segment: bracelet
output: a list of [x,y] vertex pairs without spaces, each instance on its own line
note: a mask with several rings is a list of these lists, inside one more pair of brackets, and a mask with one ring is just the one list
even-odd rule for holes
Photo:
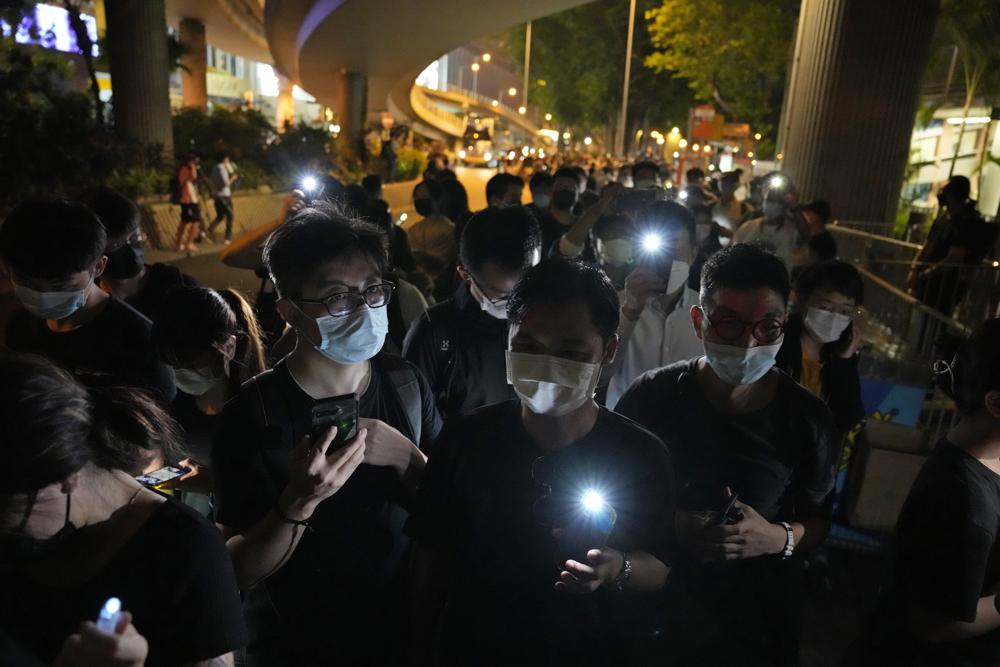
[[623,561],[622,571],[615,580],[609,587],[612,591],[620,592],[624,590],[626,585],[631,578],[632,570],[632,566],[631,562],[628,558],[626,552],[622,551]]
[[282,522],[302,527],[306,529],[311,529],[310,519],[302,520],[293,519],[287,516],[280,508],[280,502],[276,501],[273,508],[274,513]]
[[785,522],[778,522],[786,530],[786,543],[780,555],[783,560],[792,556],[795,546],[793,529],[789,523]]

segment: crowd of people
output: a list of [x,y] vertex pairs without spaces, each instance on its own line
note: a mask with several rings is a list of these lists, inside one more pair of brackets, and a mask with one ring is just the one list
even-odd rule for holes
[[[7,321],[0,365],[0,663],[23,665],[722,665],[799,665],[806,571],[831,526],[834,485],[844,440],[865,418],[858,370],[864,283],[853,265],[837,259],[825,202],[799,203],[793,182],[782,173],[748,182],[738,170],[710,179],[696,168],[674,189],[664,166],[642,161],[632,165],[534,165],[530,174],[497,173],[486,186],[487,208],[473,213],[455,171],[435,164],[412,192],[419,220],[405,231],[394,223],[378,176],[290,195],[282,220],[233,243],[224,260],[260,272],[263,286],[253,305],[236,290],[207,288],[172,266],[146,263],[138,207],[106,187],[81,199],[23,202],[0,225],[0,257],[20,306]],[[999,664],[998,553],[1000,510],[1000,322],[992,319],[970,337],[940,375],[963,417],[935,448],[900,517],[893,575],[845,664]],[[216,223],[233,222],[225,155],[217,164]],[[185,223],[197,215],[196,162],[180,170]],[[194,222],[181,225],[177,246],[190,249]]]

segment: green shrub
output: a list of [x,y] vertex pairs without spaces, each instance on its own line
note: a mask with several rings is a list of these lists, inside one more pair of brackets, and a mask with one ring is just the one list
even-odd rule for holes
[[402,181],[411,180],[420,178],[426,169],[428,164],[428,158],[423,152],[411,147],[404,147],[399,149],[396,155],[395,176],[395,180]]

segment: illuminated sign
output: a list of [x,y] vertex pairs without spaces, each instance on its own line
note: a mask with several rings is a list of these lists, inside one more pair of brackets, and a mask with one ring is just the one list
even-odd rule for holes
[[[7,23],[0,20],[0,30],[4,37],[10,37],[13,31],[16,42],[22,44],[35,44],[43,47],[71,53],[82,53],[77,43],[76,35],[70,24],[67,9],[46,4],[37,4],[34,8],[28,11],[23,19],[16,27],[16,31]],[[84,23],[93,46],[92,53],[93,57],[98,57],[97,37],[97,26],[95,16],[81,14]]]

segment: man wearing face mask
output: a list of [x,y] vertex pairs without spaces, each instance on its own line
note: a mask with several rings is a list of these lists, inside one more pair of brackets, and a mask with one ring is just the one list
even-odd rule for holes
[[795,296],[798,312],[790,315],[776,365],[825,402],[833,414],[838,428],[843,433],[847,433],[865,418],[858,367],[858,351],[862,342],[860,331],[854,320],[863,301],[864,286],[861,276],[851,264],[837,260],[828,260],[805,268],[795,282]]
[[0,254],[10,276],[14,291],[25,310],[11,316],[6,333],[6,345],[13,350],[43,355],[64,368],[97,384],[133,386],[151,391],[165,405],[175,396],[174,381],[168,368],[157,360],[150,346],[150,321],[122,300],[101,290],[96,283],[109,265],[105,253],[107,235],[99,219],[82,204],[57,201],[28,201],[13,210],[0,228]]
[[532,201],[527,207],[535,216],[539,220],[548,213],[552,198],[553,182],[553,178],[550,173],[542,171],[536,171],[531,177],[529,183],[529,189],[532,197]]
[[507,173],[500,173],[490,178],[486,185],[486,192],[487,206],[494,207],[505,207],[520,206],[524,183],[520,177]]
[[702,354],[702,346],[691,326],[689,312],[698,300],[698,292],[689,286],[690,265],[694,260],[695,221],[690,211],[675,202],[655,202],[645,209],[632,240],[634,257],[637,265],[626,278],[622,295],[622,314],[619,332],[621,350],[615,363],[606,376],[610,378],[606,404],[613,408],[631,383],[645,372]]
[[[674,584],[667,592],[666,634],[676,664],[797,665],[802,566],[801,552],[821,543],[829,525],[829,500],[839,456],[839,438],[831,414],[822,401],[774,367],[785,327],[789,283],[786,268],[778,258],[755,246],[746,244],[725,247],[706,261],[701,278],[700,304],[691,308],[691,320],[704,345],[704,356],[641,375],[620,400],[616,409],[660,436],[670,449],[677,470],[678,490],[676,533],[680,548],[671,580]],[[722,516],[733,492],[739,495],[727,517]],[[726,641],[716,641],[723,627]]]
[[791,268],[795,254],[804,239],[800,225],[804,228],[805,222],[800,213],[793,212],[797,197],[794,187],[789,179],[783,174],[776,173],[769,176],[766,181],[763,197],[762,217],[746,221],[733,234],[733,243],[758,243],[781,259],[787,267]]
[[144,253],[144,237],[140,227],[140,213],[138,208],[131,200],[110,188],[103,187],[94,191],[87,199],[88,206],[98,217],[105,229],[108,237],[106,252],[108,262],[99,284],[107,292],[123,300],[148,318],[152,318],[168,292],[175,287],[193,287],[198,285],[198,281],[172,265],[162,263],[146,264]]
[[[406,361],[381,352],[388,330],[386,307],[394,288],[384,277],[388,270],[387,239],[375,225],[343,216],[331,205],[319,204],[301,211],[270,235],[263,256],[279,296],[277,307],[282,317],[296,332],[297,347],[271,370],[248,381],[224,411],[212,448],[217,523],[222,526],[242,590],[248,591],[248,621],[253,639],[248,650],[248,664],[398,664],[390,652],[399,645],[384,639],[401,631],[393,623],[396,600],[392,585],[406,548],[401,515],[419,481],[427,457],[421,450],[435,440],[441,424],[429,387],[418,370]],[[309,459],[313,476],[324,477],[337,452],[317,453],[318,436],[335,434],[336,427],[316,429],[312,409],[324,400],[357,397],[357,435],[342,446],[356,449],[365,459],[336,495],[319,503],[310,489],[289,482],[289,471]]]
[[636,250],[636,229],[631,217],[625,214],[616,213],[602,215],[593,229],[594,250],[597,262],[608,276],[619,293],[624,289],[626,277],[634,270],[638,254]]
[[421,370],[429,382],[441,412],[445,418],[514,397],[506,380],[504,351],[506,347],[508,295],[526,270],[540,261],[540,234],[537,223],[526,209],[490,207],[474,215],[466,225],[461,239],[458,271],[462,281],[453,297],[431,308],[412,325],[404,344],[404,356]]
[[572,228],[577,219],[573,212],[578,196],[577,192],[578,182],[575,172],[568,167],[561,167],[553,174],[551,204],[548,212],[539,219],[542,235],[542,253],[544,258],[550,256],[552,249],[563,235]]
[[[419,541],[414,560],[414,664],[430,664],[430,640],[440,628],[441,664],[466,664],[473,654],[481,665],[538,664],[649,664],[650,655],[636,653],[656,623],[651,594],[664,586],[669,570],[673,485],[671,459],[660,441],[630,421],[596,405],[593,396],[601,370],[616,355],[618,307],[616,291],[599,269],[579,262],[547,260],[528,270],[511,295],[507,377],[518,397],[450,420],[429,465],[408,530]],[[580,504],[585,500],[614,509],[618,517],[609,535],[579,541],[575,558],[559,558],[569,522],[590,507]]]

